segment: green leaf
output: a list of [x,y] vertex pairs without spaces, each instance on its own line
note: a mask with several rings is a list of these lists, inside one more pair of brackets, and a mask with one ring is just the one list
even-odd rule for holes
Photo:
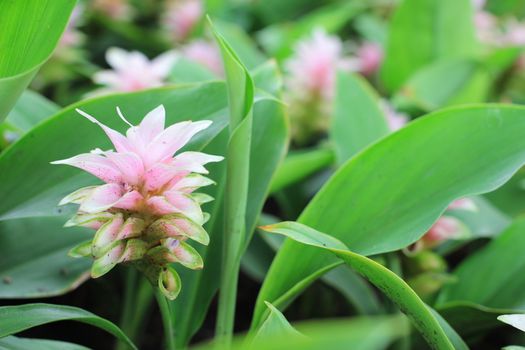
[[53,340],[39,339],[35,339],[23,338],[12,336],[8,336],[0,339],[0,349],[17,350],[37,349],[40,350],[89,350],[89,348],[79,345],[67,342]]
[[504,232],[479,251],[465,259],[454,271],[453,275],[457,278],[457,283],[447,285],[440,294],[436,303],[438,310],[452,302],[467,302],[481,305],[490,308],[525,310],[525,296],[522,292],[525,288],[525,277],[523,273],[525,266],[523,255],[525,244],[525,219],[519,219]]
[[486,100],[492,81],[491,76],[481,64],[473,60],[465,59],[446,59],[427,65],[415,72],[403,86],[394,98],[397,105],[402,108],[416,108],[427,111],[432,111],[439,108],[455,105],[469,103],[478,103]]
[[[490,191],[502,185],[525,161],[525,108],[521,107],[493,105],[447,109],[421,118],[374,144],[344,164],[321,189],[299,217],[299,222],[319,230],[329,232],[355,252],[364,255],[372,255],[402,249],[420,238],[453,200],[475,194]],[[287,240],[276,256],[259,295],[254,316],[254,325],[259,324],[265,300],[275,305],[275,300],[295,296],[288,291],[307,280],[312,281],[311,277],[335,262],[333,257],[325,253]]]
[[0,23],[2,23],[2,34],[0,38],[0,88],[0,122],[4,119],[18,98],[41,66],[49,57],[57,44],[60,37],[67,24],[69,16],[76,2],[72,0],[57,1],[53,0],[27,0],[23,1],[7,0],[0,3]]
[[0,221],[0,272],[0,298],[26,298],[45,297],[63,294],[75,288],[89,277],[89,269],[91,264],[88,259],[74,259],[67,256],[68,251],[74,246],[83,240],[89,238],[93,231],[83,228],[74,228],[66,230],[62,227],[67,218],[62,216],[25,219],[19,219]]
[[331,165],[334,160],[334,151],[328,148],[321,147],[312,149],[291,151],[286,157],[283,162],[279,167],[272,181],[270,192],[273,193],[302,180],[316,172]]
[[431,347],[435,349],[455,349],[451,343],[439,322],[430,310],[412,289],[399,277],[393,272],[367,257],[349,251],[345,244],[333,237],[296,222],[283,222],[278,224],[263,227],[265,231],[281,234],[299,243],[331,252],[367,279],[378,288],[398,306],[400,310],[410,318],[414,325],[421,333]]
[[[288,334],[277,336],[268,337],[248,347],[252,350],[287,350],[291,349],[312,350],[326,349],[337,350],[357,349],[362,350],[387,350],[393,342],[409,333],[409,324],[404,316],[383,316],[379,317],[363,317],[348,319],[300,322],[292,324],[303,336],[292,337]],[[222,350],[232,349],[237,350],[247,349],[246,337],[240,336],[235,339],[232,347],[222,347],[215,343],[191,348],[193,350],[209,350],[213,349]]]
[[68,320],[76,321],[88,324],[97,327],[106,331],[128,345],[132,349],[137,349],[125,334],[115,325],[109,321],[99,317],[92,313],[79,308],[68,306],[48,304],[26,304],[24,305],[0,307],[0,338],[14,334],[37,326],[54,322]]
[[330,137],[335,149],[336,156],[338,164],[342,164],[362,149],[390,132],[385,118],[379,106],[379,97],[370,85],[364,79],[354,75],[342,72],[338,72],[337,78],[335,104],[335,110],[330,131]]
[[265,303],[269,310],[269,314],[265,321],[259,328],[255,334],[252,340],[252,347],[254,343],[264,343],[265,340],[274,337],[300,337],[304,336],[300,333],[290,324],[282,313],[270,303],[267,302]]
[[26,90],[21,96],[9,114],[5,121],[5,123],[18,130],[25,133],[26,132],[45,119],[53,115],[59,111],[60,107],[51,101],[35,92],[28,90]]
[[391,92],[395,91],[420,68],[438,59],[458,57],[470,57],[475,53],[477,48],[473,23],[473,15],[472,6],[469,0],[406,0],[400,3],[391,21],[385,59],[382,69],[381,76],[385,87]]

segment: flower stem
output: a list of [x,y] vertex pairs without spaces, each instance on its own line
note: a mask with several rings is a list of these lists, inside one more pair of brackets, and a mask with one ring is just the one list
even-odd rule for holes
[[174,329],[172,313],[171,314],[170,306],[169,302],[163,294],[157,289],[155,293],[157,300],[162,319],[164,328],[166,344],[166,350],[176,350],[176,346]]

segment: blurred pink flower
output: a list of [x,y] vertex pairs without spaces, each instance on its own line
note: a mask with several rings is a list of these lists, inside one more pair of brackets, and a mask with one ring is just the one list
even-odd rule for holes
[[131,6],[128,2],[128,0],[93,0],[92,5],[94,9],[101,12],[107,16],[113,19],[122,20],[129,19],[134,11]]
[[199,39],[200,40],[195,40],[182,47],[180,51],[182,56],[190,60],[198,63],[204,66],[217,75],[220,76],[224,75],[222,61],[219,49],[213,42],[208,41]]
[[[202,260],[196,251],[185,242],[188,238],[203,244],[208,244],[209,238],[202,226],[208,220],[200,205],[212,199],[207,195],[194,193],[198,188],[212,184],[210,179],[201,175],[209,173],[203,165],[222,160],[220,156],[188,151],[175,155],[194,135],[210,126],[211,121],[185,121],[174,124],[165,129],[165,111],[162,105],[147,114],[138,126],[131,125],[116,108],[122,119],[131,126],[125,136],[101,123],[93,117],[81,110],[76,110],[90,121],[100,126],[112,142],[115,150],[103,151],[99,149],[67,159],[52,162],[52,164],[64,164],[79,168],[99,178],[106,184],[85,187],[65,197],[59,204],[75,203],[80,205],[76,216],[69,221],[66,226],[85,226],[98,230],[93,239],[89,243],[90,249],[84,249],[85,244],[73,251],[79,255],[92,255],[95,259],[92,270],[92,277],[98,277],[106,273],[118,263],[128,261],[138,261],[146,257],[138,267],[143,268],[150,279],[165,279],[166,265],[172,262],[178,262],[190,268],[202,268]],[[166,296],[173,298],[174,291],[168,292]]]
[[84,34],[77,30],[83,15],[84,11],[84,6],[80,4],[74,7],[72,12],[68,23],[59,41],[58,45],[58,49],[62,49],[66,48],[75,47],[81,45],[84,40]]
[[517,21],[515,18],[510,20],[506,23],[505,30],[505,34],[503,39],[506,44],[512,46],[525,46],[525,23]]
[[386,100],[383,99],[379,102],[382,108],[388,125],[391,131],[395,131],[401,128],[408,123],[409,119],[408,115],[396,111],[392,105]]
[[[452,216],[442,215],[434,224],[421,239],[412,245],[409,249],[410,252],[417,252],[424,249],[430,249],[437,246],[445,241],[452,239],[460,239],[464,237],[468,234],[468,230],[460,220]],[[463,198],[455,201],[450,204],[447,209],[450,210],[456,210],[477,211],[477,206],[470,198]]]
[[329,35],[323,30],[318,29],[313,32],[312,37],[301,41],[294,47],[294,55],[285,64],[285,68],[289,74],[287,82],[289,92],[297,96],[307,97],[311,95],[319,95],[326,99],[332,99],[335,87],[335,78],[337,69],[343,69],[348,68],[348,63],[343,59],[342,52],[342,42],[338,37]]
[[172,0],[168,2],[166,11],[162,19],[162,23],[176,41],[182,41],[188,38],[191,32],[202,17],[204,12],[203,5],[201,0]]
[[380,67],[383,59],[383,49],[379,44],[371,42],[364,42],[358,49],[356,53],[358,71],[365,75],[371,75],[377,71]]
[[168,76],[177,56],[174,51],[169,51],[151,60],[141,53],[136,51],[128,52],[119,48],[109,48],[106,54],[106,60],[113,70],[104,70],[95,74],[93,78],[94,82],[106,86],[94,92],[96,94],[121,91],[134,91],[161,86]]

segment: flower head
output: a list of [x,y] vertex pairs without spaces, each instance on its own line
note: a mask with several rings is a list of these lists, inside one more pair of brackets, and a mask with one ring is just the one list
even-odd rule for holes
[[106,54],[106,60],[113,70],[104,70],[95,74],[93,79],[96,83],[107,86],[94,92],[98,94],[110,92],[125,91],[134,91],[161,86],[169,74],[171,69],[177,58],[176,54],[171,50],[150,61],[144,54],[136,51],[128,52],[119,48],[109,48]]
[[203,5],[201,0],[172,0],[168,2],[166,11],[162,21],[164,26],[169,32],[172,37],[177,41],[182,41],[188,38],[192,31],[203,15]]
[[368,76],[373,74],[379,69],[383,59],[383,51],[382,47],[378,44],[373,42],[365,42],[359,46],[356,52],[356,58],[348,60],[355,63],[355,69],[364,75]]
[[[175,298],[180,288],[179,278],[168,264],[176,262],[193,269],[203,268],[202,259],[193,247],[187,243],[188,239],[207,245],[210,239],[202,226],[207,220],[207,214],[202,212],[201,205],[213,199],[207,195],[195,191],[214,182],[202,175],[208,173],[204,166],[208,163],[220,161],[223,157],[188,151],[174,155],[196,134],[210,125],[212,121],[183,121],[165,128],[165,111],[162,105],[147,114],[138,126],[131,125],[125,136],[101,123],[85,112],[77,109],[80,114],[101,127],[113,144],[114,150],[103,151],[99,149],[67,159],[56,161],[51,164],[65,164],[79,168],[99,178],[104,184],[82,188],[65,197],[59,204],[75,203],[80,205],[77,213],[65,226],[84,226],[97,230],[93,239],[78,246],[71,251],[74,256],[91,256],[95,259],[92,269],[92,277],[100,277],[120,262],[131,262],[146,274],[148,278],[159,286],[169,298]],[[124,118],[118,109],[120,117]]]

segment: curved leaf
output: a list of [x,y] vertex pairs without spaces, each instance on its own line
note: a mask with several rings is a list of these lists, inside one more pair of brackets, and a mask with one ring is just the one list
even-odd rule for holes
[[265,340],[274,337],[299,337],[304,336],[296,330],[288,321],[282,313],[270,303],[265,303],[269,310],[269,315],[261,326],[254,335],[252,342],[257,343],[257,342],[264,343]]
[[[414,242],[425,233],[453,200],[470,195],[490,191],[504,183],[525,161],[525,108],[521,107],[493,105],[447,109],[419,119],[364,150],[341,167],[324,186],[302,213],[298,221],[318,230],[329,232],[355,252],[364,255],[371,255],[401,249]],[[258,324],[264,307],[263,301],[268,301],[275,305],[275,300],[281,298],[293,286],[334,262],[333,256],[288,240],[276,256],[259,295],[254,316],[253,326]]]
[[68,251],[77,244],[88,239],[92,234],[91,230],[77,227],[65,230],[63,225],[67,218],[59,216],[27,219],[20,219],[0,221],[0,280],[0,298],[29,298],[53,296],[65,293],[75,288],[89,277],[90,260],[85,259],[74,259],[66,255]]
[[70,320],[81,322],[100,328],[110,333],[128,345],[132,349],[137,349],[128,337],[115,325],[111,322],[82,309],[69,306],[46,304],[24,304],[26,305],[0,307],[0,338],[14,334],[36,326],[59,321]]
[[378,139],[388,134],[389,130],[386,120],[379,106],[379,97],[370,85],[363,78],[343,72],[339,72],[337,76],[335,106],[330,133],[330,137],[335,149],[338,164],[342,164],[362,149]]
[[21,1],[7,0],[0,2],[0,23],[2,23],[2,34],[0,38],[0,80],[0,121],[2,121],[42,64],[48,59],[55,47],[68,21],[69,16],[77,0],[65,0],[61,1],[51,0],[27,0]]
[[473,21],[473,12],[470,0],[406,0],[401,2],[393,16],[390,26],[385,58],[381,74],[385,87],[390,91],[395,91],[418,69],[435,60],[443,58],[462,57],[468,57],[476,52],[476,42]]
[[35,339],[23,338],[12,336],[8,336],[0,339],[0,349],[19,350],[35,349],[42,350],[89,350],[89,348],[79,345],[61,341],[41,339]]
[[378,263],[366,257],[350,251],[344,244],[333,237],[296,222],[284,222],[263,227],[266,231],[280,234],[292,239],[298,243],[328,251],[332,253],[351,267],[377,287],[398,306],[400,310],[408,316],[432,348],[441,350],[448,349],[455,350],[439,322],[432,312],[413,290],[396,274]]

